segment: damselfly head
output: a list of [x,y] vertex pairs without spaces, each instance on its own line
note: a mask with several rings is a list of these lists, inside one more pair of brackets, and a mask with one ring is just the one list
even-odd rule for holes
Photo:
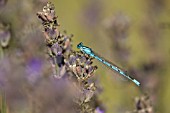
[[78,44],[77,47],[79,50],[81,46],[82,48],[83,44],[82,42]]

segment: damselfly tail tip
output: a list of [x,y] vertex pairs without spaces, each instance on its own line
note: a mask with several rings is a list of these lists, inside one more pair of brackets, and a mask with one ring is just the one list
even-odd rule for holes
[[138,86],[142,85],[139,83],[141,82],[139,82],[135,79],[132,81]]

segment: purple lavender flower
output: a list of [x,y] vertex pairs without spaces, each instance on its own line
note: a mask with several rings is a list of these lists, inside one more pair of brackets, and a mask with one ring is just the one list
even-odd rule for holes
[[7,80],[7,76],[9,73],[11,68],[10,67],[10,63],[8,58],[6,57],[1,59],[0,60],[0,86],[4,86],[6,84]]
[[81,19],[82,23],[86,23],[84,25],[88,28],[94,28],[95,25],[96,27],[99,22],[101,18],[101,14],[103,6],[102,1],[100,0],[92,0],[94,1],[90,1],[88,5],[87,3],[87,5],[83,12],[82,13],[83,15],[82,16],[83,18]]
[[3,70],[3,69],[0,68],[0,87],[3,86],[4,86],[6,80],[5,73]]
[[8,0],[0,0],[0,5],[1,7],[5,5],[7,1]]
[[95,110],[95,113],[104,113],[104,111],[99,107],[98,106]]
[[33,83],[39,78],[42,70],[42,64],[43,64],[41,60],[38,58],[33,58],[29,60],[26,68],[26,72],[28,76],[26,77],[28,77],[28,81],[32,82]]

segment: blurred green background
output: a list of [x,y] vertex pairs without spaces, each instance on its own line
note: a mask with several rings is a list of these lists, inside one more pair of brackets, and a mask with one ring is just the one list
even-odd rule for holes
[[[80,42],[82,42],[89,47],[93,48],[94,51],[98,53],[103,57],[130,71],[134,69],[137,72],[131,74],[137,74],[136,78],[141,82],[142,86],[140,87],[135,86],[133,83],[125,81],[113,72],[99,62],[95,61],[99,68],[96,73],[96,77],[99,82],[99,87],[101,87],[102,91],[99,95],[99,99],[102,103],[108,113],[115,113],[133,110],[135,106],[133,98],[143,95],[144,93],[148,93],[153,101],[154,108],[156,113],[169,113],[170,111],[169,103],[170,97],[170,59],[170,0],[130,0],[126,1],[122,0],[117,1],[111,0],[50,0],[55,4],[56,10],[56,14],[59,18],[60,28],[61,31],[67,30],[67,34],[74,34],[73,41],[73,48],[77,51],[76,45]],[[1,50],[1,56],[5,56],[5,54],[12,52],[15,48],[19,48],[21,46],[29,46],[36,37],[29,39],[32,36],[29,30],[40,29],[36,32],[41,32],[40,23],[36,16],[36,11],[41,11],[45,0],[28,1],[26,0],[8,0],[4,6],[0,6],[0,21],[11,24],[11,40],[8,45],[10,45],[8,49]],[[129,26],[124,44],[130,53],[129,58],[125,62],[118,58],[117,53],[114,48],[115,38],[110,36],[112,29],[108,30],[106,26],[107,20],[114,18],[120,12],[129,18]],[[34,44],[40,51],[36,52],[36,48],[28,57],[46,53],[40,48],[44,48],[43,44],[43,39],[41,36],[42,41],[37,41],[42,44],[41,46]],[[142,66],[151,62],[157,67],[149,72],[142,71]],[[33,47],[28,50],[33,50]]]

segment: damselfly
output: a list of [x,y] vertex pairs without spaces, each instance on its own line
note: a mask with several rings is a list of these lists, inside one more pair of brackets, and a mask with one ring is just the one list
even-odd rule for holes
[[139,82],[135,79],[129,76],[126,71],[124,71],[120,68],[112,63],[109,62],[95,53],[92,51],[92,49],[86,46],[84,46],[82,42],[78,44],[77,47],[79,49],[84,53],[96,59],[109,67],[113,70],[117,72],[127,78],[133,82],[138,86],[140,86],[140,82]]

